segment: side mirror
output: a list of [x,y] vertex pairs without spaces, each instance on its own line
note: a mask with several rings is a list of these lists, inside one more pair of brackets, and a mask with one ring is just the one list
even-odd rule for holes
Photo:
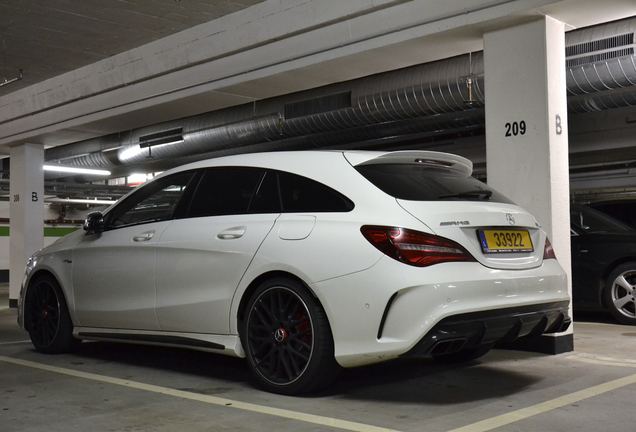
[[87,234],[96,234],[101,233],[104,229],[104,218],[102,212],[93,212],[89,214],[85,220],[83,227]]

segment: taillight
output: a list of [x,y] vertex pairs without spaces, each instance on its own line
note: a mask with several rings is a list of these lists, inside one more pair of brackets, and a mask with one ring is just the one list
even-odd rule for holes
[[543,259],[556,259],[556,256],[553,248],[548,238],[546,237],[545,245],[544,250]]
[[376,226],[364,225],[361,229],[362,234],[375,247],[387,255],[403,263],[419,267],[424,267],[445,262],[476,261],[460,244],[449,239],[413,230],[398,227]]

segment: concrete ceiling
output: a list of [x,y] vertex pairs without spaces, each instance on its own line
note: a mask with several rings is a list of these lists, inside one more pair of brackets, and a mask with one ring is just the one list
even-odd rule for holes
[[23,79],[0,88],[0,95],[5,94],[92,63],[191,27],[240,10],[263,0],[83,0],[1,0],[0,5],[0,83],[18,75],[18,70],[23,69]]
[[[9,152],[9,145],[27,141],[51,147],[270,97],[286,94],[482,49],[484,32],[532,20],[546,14],[562,21],[571,29],[630,16],[636,13],[634,0],[450,0],[443,2],[436,0],[328,0],[271,0],[193,28],[7,95],[0,94],[0,154]],[[190,0],[182,0],[181,5],[190,4]]]

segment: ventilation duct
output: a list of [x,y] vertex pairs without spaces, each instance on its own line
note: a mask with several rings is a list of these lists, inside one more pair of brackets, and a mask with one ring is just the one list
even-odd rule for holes
[[150,148],[154,146],[171,144],[178,143],[183,141],[183,128],[179,127],[179,128],[172,129],[165,131],[158,132],[142,136],[140,136],[138,144],[140,148]]
[[636,18],[630,19],[597,26],[568,33],[566,51],[568,104],[569,110],[576,113],[597,111],[628,106],[636,106],[636,62],[635,58],[636,40]]
[[[71,165],[115,168],[119,166],[151,165],[157,161],[168,160],[173,164],[206,157],[250,151],[335,147],[353,142],[372,147],[393,138],[405,136],[431,137],[476,132],[483,128],[483,56],[480,52],[388,72],[334,85],[169,122],[118,134],[47,150],[46,161],[55,160]],[[567,33],[566,39],[568,109],[573,112],[587,112],[636,105],[636,61],[634,53],[636,17]]]

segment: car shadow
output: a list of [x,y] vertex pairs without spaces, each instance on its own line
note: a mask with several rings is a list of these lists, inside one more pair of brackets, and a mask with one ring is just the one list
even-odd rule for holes
[[74,352],[75,356],[93,360],[101,363],[105,362],[165,371],[199,376],[207,378],[224,380],[235,383],[246,383],[249,377],[247,367],[242,359],[206,352],[177,348],[105,342],[84,342],[78,346]]
[[348,399],[402,403],[417,403],[439,405],[455,404],[502,397],[517,393],[543,379],[543,377],[526,374],[509,369],[497,368],[487,360],[478,360],[463,364],[444,365],[425,359],[400,359],[380,364],[347,370],[336,384],[328,390],[329,394]]
[[[478,360],[461,365],[442,365],[426,359],[400,359],[369,366],[343,370],[334,384],[324,391],[303,396],[307,398],[332,398],[353,400],[393,402],[398,403],[453,404],[502,397],[519,392],[544,378],[494,366],[499,356],[491,360]],[[210,353],[173,348],[99,342],[82,343],[75,354],[79,358],[91,359],[98,362],[116,363],[177,373],[194,375],[223,382],[222,388],[250,387],[249,371],[244,360]],[[209,388],[179,388],[183,390],[206,394],[218,393],[217,385]],[[524,354],[511,353],[513,357]]]

